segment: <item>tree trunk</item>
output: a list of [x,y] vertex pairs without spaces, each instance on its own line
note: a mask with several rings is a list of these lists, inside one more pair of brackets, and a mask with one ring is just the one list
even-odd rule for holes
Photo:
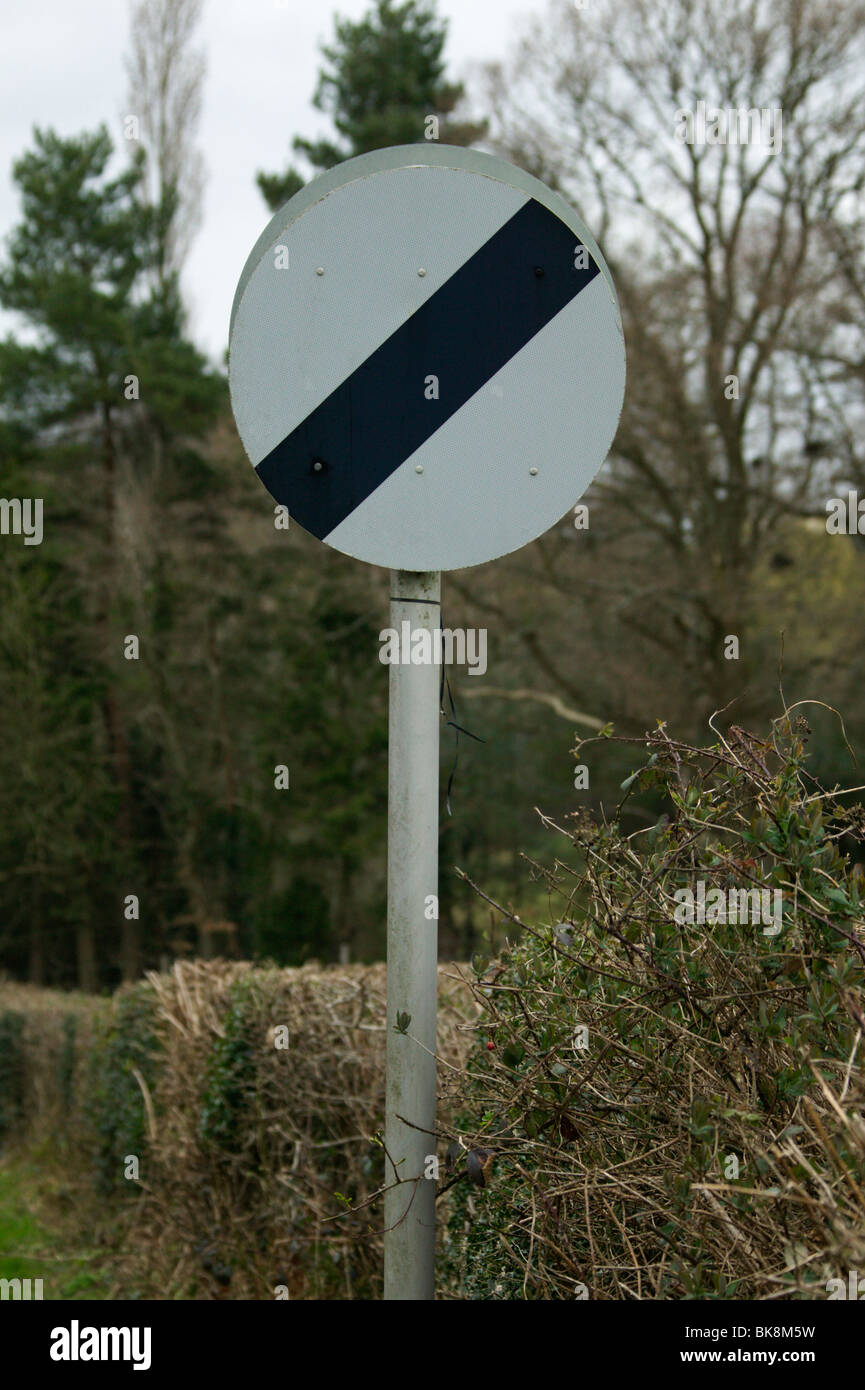
[[45,968],[43,920],[40,885],[35,881],[33,890],[29,934],[29,949],[28,978],[31,984],[42,986],[45,982]]
[[[117,566],[115,562],[116,452],[110,406],[104,402],[102,409],[106,556],[100,619],[104,631],[109,670],[113,661],[120,659],[119,649],[112,651],[116,638],[111,626],[111,602]],[[118,832],[125,853],[119,858],[131,863],[133,839],[131,772],[127,741],[113,683],[110,679],[103,703],[103,713],[110,757],[120,797]],[[121,917],[120,964],[123,981],[127,982],[136,979],[140,972],[140,925],[138,919],[127,919],[124,913]],[[129,892],[138,890],[138,886],[119,885],[118,902]]]
[[88,923],[78,926],[76,936],[77,962],[77,978],[79,990],[95,994],[97,988],[96,956],[95,945],[95,935],[92,925]]

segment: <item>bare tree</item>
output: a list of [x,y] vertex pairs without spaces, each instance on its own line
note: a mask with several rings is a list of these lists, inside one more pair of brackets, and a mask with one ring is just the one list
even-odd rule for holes
[[[493,109],[492,145],[570,196],[596,234],[612,269],[622,305],[630,371],[625,410],[610,462],[591,494],[609,534],[607,571],[588,561],[590,586],[604,581],[603,622],[615,619],[684,675],[699,721],[741,689],[748,672],[748,629],[755,569],[776,551],[775,532],[791,518],[824,510],[820,486],[853,447],[842,425],[850,383],[862,366],[839,348],[840,305],[861,294],[861,263],[851,251],[865,177],[865,6],[858,0],[677,0],[605,0],[582,9],[554,0],[546,16],[532,24],[511,61],[485,68],[485,107]],[[578,548],[562,529],[533,550],[537,580],[567,594],[581,573]],[[562,677],[558,688],[592,708],[581,679]],[[742,661],[725,660],[725,638],[732,633],[740,638]]]
[[140,119],[143,146],[146,154],[144,177],[148,200],[157,211],[159,222],[157,277],[162,287],[173,273],[179,273],[200,221],[204,174],[203,158],[194,141],[200,117],[205,60],[202,52],[192,47],[202,11],[202,0],[137,0],[131,14],[131,51],[126,60],[129,110]]

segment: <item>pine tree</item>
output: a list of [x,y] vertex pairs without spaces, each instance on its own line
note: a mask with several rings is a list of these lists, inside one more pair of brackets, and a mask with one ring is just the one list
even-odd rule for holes
[[[426,138],[425,123],[430,115],[439,118],[438,138],[449,144],[468,145],[484,136],[487,126],[449,119],[463,96],[463,85],[446,82],[443,55],[447,26],[434,9],[415,0],[396,5],[393,0],[377,0],[373,9],[360,21],[336,19],[334,43],[321,49],[329,67],[321,69],[313,103],[317,109],[329,113],[343,144],[328,140],[311,141],[299,136],[293,142],[294,151],[304,155],[317,173],[354,156],[386,146],[420,142]],[[257,183],[270,208],[275,211],[304,185],[305,179],[292,167],[282,174],[257,173]]]
[[[53,500],[48,525],[63,533],[67,588],[75,596],[78,621],[76,660],[90,699],[89,752],[94,787],[106,769],[114,811],[100,819],[113,830],[103,847],[109,862],[93,863],[92,904],[104,910],[120,899],[140,860],[136,804],[141,798],[122,689],[136,678],[122,654],[124,600],[133,581],[146,582],[131,564],[120,510],[126,479],[149,464],[148,440],[202,434],[225,397],[222,383],[181,333],[182,313],[175,280],[153,289],[153,268],[159,245],[156,215],[139,197],[141,155],[113,179],[106,172],[113,150],[106,128],[68,139],[36,129],[33,148],[15,163],[13,174],[22,196],[23,219],[10,238],[7,264],[0,271],[0,303],[25,317],[29,341],[0,341],[0,404],[6,448],[31,449],[29,493]],[[96,911],[78,925],[78,983],[89,989],[97,983]],[[124,978],[136,975],[140,958],[138,921],[122,919],[119,964]],[[45,644],[58,641],[58,633],[42,633]],[[28,564],[36,568],[35,552],[28,551]]]

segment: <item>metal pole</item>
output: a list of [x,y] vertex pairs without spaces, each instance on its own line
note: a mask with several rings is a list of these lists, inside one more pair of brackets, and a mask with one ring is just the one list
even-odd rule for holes
[[[386,1300],[426,1300],[434,1298],[434,1255],[435,1181],[424,1176],[425,1156],[435,1153],[438,868],[439,666],[432,660],[419,664],[391,663],[389,677],[388,905],[387,962],[386,1107],[385,1129],[386,1171],[384,1261],[384,1296]],[[430,651],[440,623],[440,572],[392,571],[390,621],[404,649],[403,635],[428,632]],[[411,1017],[404,1031],[396,1031],[397,1015]]]

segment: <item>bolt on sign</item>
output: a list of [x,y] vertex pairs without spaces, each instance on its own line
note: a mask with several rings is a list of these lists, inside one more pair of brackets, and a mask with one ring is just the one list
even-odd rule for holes
[[551,527],[580,497],[605,459],[615,433],[624,394],[625,356],[620,316],[610,273],[587,227],[559,195],[500,158],[457,147],[413,145],[381,150],[345,162],[308,184],[273,217],[246,262],[233,304],[228,375],[233,409],[243,444],[263,484],[301,527],[349,556],[394,569],[433,571],[474,565],[516,550]]

